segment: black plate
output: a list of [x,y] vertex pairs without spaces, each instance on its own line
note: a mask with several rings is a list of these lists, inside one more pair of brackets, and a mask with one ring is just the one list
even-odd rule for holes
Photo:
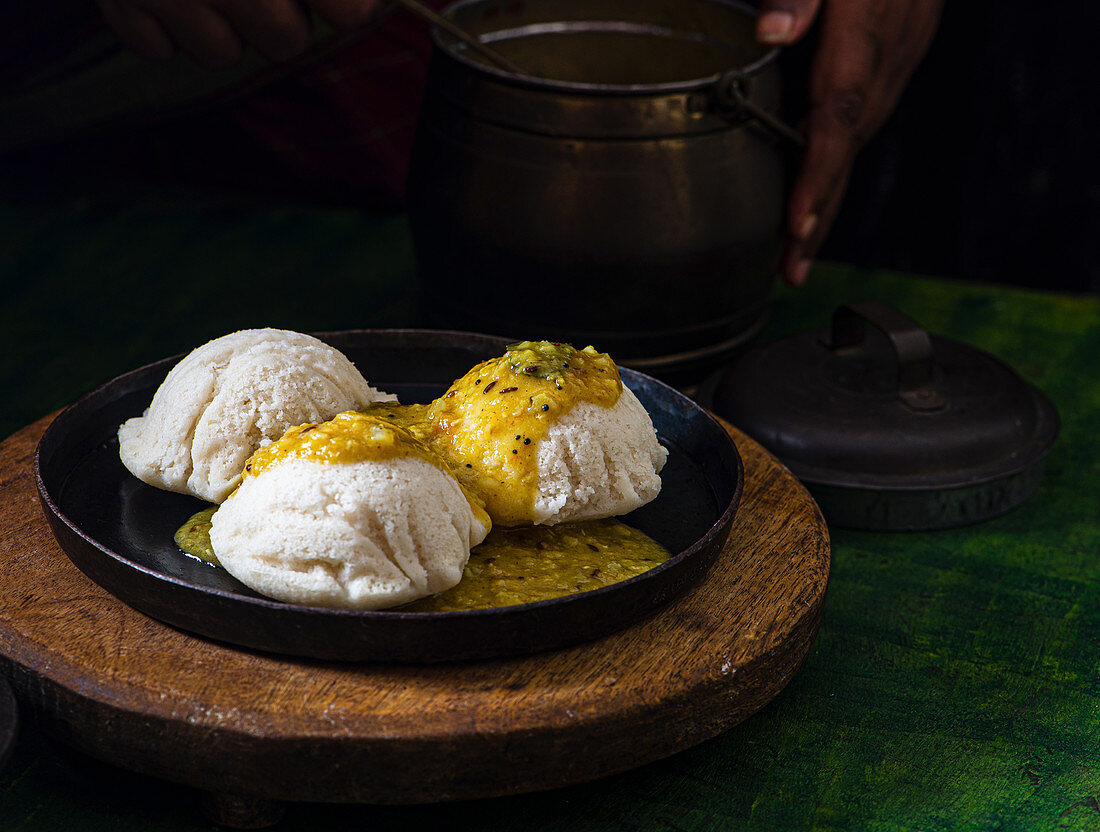
[[[177,356],[126,374],[93,391],[61,413],[42,436],[34,462],[39,493],[53,532],[71,561],[98,584],[138,610],[184,630],[239,645],[274,652],[322,659],[427,662],[511,655],[555,648],[604,635],[641,617],[676,595],[704,573],[727,537],[742,491],[743,473],[740,458],[729,436],[707,413],[685,397],[652,378],[624,369],[623,378],[650,412],[661,441],[669,450],[660,497],[624,518],[678,555],[641,576],[611,586],[550,601],[483,610],[441,613],[335,610],[287,604],[257,595],[224,571],[184,555],[173,543],[173,532],[193,513],[206,505],[197,499],[152,488],[135,479],[118,461],[118,424],[142,412],[168,371],[180,360]],[[474,334],[415,330],[378,330],[323,333],[319,337],[344,352],[374,386],[396,394],[403,403],[430,401],[478,361],[501,354],[507,340]]]

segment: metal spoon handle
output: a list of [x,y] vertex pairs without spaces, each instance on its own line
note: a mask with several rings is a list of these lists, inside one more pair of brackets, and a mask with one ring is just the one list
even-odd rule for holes
[[467,32],[436,12],[416,0],[397,0],[397,2],[409,11],[460,40],[477,53],[503,69],[514,74],[522,75],[526,74],[523,69],[484,44],[479,38]]

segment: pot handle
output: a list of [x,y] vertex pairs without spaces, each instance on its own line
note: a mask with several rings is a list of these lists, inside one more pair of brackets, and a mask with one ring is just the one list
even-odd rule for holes
[[721,75],[715,85],[713,93],[717,111],[724,117],[732,121],[746,118],[754,119],[775,136],[798,151],[804,151],[806,147],[806,140],[800,133],[773,114],[768,112],[750,99],[747,89],[748,76],[735,68]]
[[882,301],[872,300],[839,306],[833,314],[830,350],[836,350],[859,346],[865,341],[867,323],[879,329],[891,343],[897,363],[897,392],[900,399],[913,410],[930,411],[942,409],[946,403],[942,395],[934,386],[934,350],[928,333],[910,318]]

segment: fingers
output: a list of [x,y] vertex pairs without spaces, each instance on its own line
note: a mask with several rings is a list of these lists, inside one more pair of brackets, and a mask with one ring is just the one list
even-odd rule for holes
[[311,5],[320,16],[335,29],[342,31],[353,29],[366,23],[372,18],[379,4],[379,0],[312,0]]
[[243,45],[233,27],[221,13],[202,2],[185,0],[98,0],[100,9],[106,22],[125,43],[144,57],[163,59],[173,55],[177,47],[203,66],[211,68],[224,67],[238,60],[243,52]]
[[792,285],[801,285],[840,207],[856,155],[862,146],[885,122],[936,30],[943,0],[832,0],[825,8],[811,74],[809,94],[810,109],[806,119],[807,148],[788,203],[788,240],[780,265],[784,277]]
[[[105,21],[126,44],[145,57],[168,58],[178,49],[201,65],[210,68],[221,68],[233,64],[243,56],[245,42],[253,47],[264,57],[273,61],[285,60],[306,50],[312,42],[312,29],[308,14],[296,0],[97,0]],[[373,8],[375,0],[336,0],[345,5]],[[345,20],[356,19],[350,10],[345,10]]]
[[116,0],[98,0],[100,11],[107,23],[123,42],[140,55],[148,59],[164,60],[171,57],[175,52],[175,46],[157,19],[145,11],[126,3],[121,3]]
[[309,18],[301,5],[293,0],[217,0],[218,7],[245,41],[265,58],[272,61],[286,60],[304,52],[312,44],[312,28]]
[[203,4],[176,0],[151,0],[150,5],[152,13],[156,14],[181,50],[202,66],[213,69],[226,67],[241,59],[244,50],[243,43],[234,28],[222,13]]
[[877,43],[864,26],[836,26],[834,20],[825,19],[812,71],[810,90],[810,109],[806,120],[807,148],[788,203],[788,243],[782,265],[783,276],[792,286],[801,284],[838,210],[854,159],[866,136],[868,113],[875,107],[874,98],[880,55]]
[[763,0],[756,26],[756,37],[759,42],[770,45],[789,45],[803,37],[812,24],[820,6],[820,0]]
[[[851,160],[837,172],[836,182],[831,183],[823,198],[817,198],[804,193],[801,199],[803,207],[796,215],[793,199],[789,211],[789,224],[790,232],[780,260],[780,271],[785,281],[792,286],[800,286],[805,282],[814,258],[833,223],[841,205],[851,169]],[[804,207],[812,203],[812,209]]]

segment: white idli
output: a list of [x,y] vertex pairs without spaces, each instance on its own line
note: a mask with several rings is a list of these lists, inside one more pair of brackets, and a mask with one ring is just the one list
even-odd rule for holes
[[661,490],[660,472],[667,458],[667,450],[659,444],[652,422],[645,408],[630,389],[624,386],[618,401],[610,408],[586,402],[579,403],[552,423],[537,447],[538,481],[531,522],[549,525],[623,515],[653,500]]
[[175,366],[162,383],[144,414],[126,421],[118,430],[121,462],[140,480],[159,488],[188,494],[220,504],[236,485],[245,461],[257,448],[280,437],[291,425],[328,420],[342,411],[360,408],[377,401],[391,401],[393,397],[373,389],[344,354],[311,336],[279,329],[258,329],[235,332],[198,347]]
[[434,446],[455,463],[457,475],[483,498],[494,523],[507,526],[559,523],[610,517],[628,513],[656,497],[662,487],[659,475],[668,453],[658,442],[651,419],[636,395],[622,384],[618,368],[609,356],[590,347],[578,351],[569,345],[546,342],[523,342],[510,346],[503,356],[478,364],[430,406],[429,413],[438,434]]
[[489,528],[477,518],[455,478],[424,458],[410,456],[371,461],[332,463],[293,458],[245,479],[213,516],[210,538],[220,564],[241,582],[260,593],[287,602],[323,607],[368,610],[396,606],[449,589],[460,581],[472,547],[483,540]]

